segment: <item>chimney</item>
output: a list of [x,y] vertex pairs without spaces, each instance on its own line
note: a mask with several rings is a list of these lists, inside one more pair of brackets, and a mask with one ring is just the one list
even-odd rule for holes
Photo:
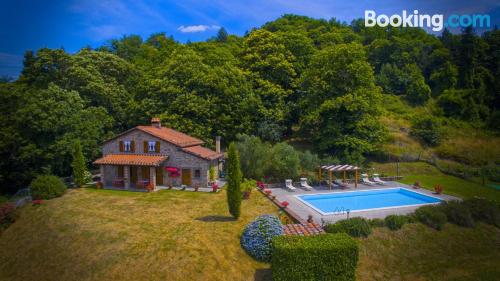
[[151,120],[151,126],[158,128],[161,128],[161,122],[160,118],[154,117]]
[[216,144],[216,152],[219,153],[221,152],[220,143],[221,138],[220,136],[216,136],[215,142]]

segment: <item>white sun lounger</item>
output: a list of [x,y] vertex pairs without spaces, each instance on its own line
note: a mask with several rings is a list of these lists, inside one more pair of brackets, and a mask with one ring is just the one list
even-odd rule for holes
[[362,173],[361,178],[363,184],[372,186],[376,184],[375,182],[370,181],[367,174],[363,174]]
[[300,187],[304,189],[310,191],[308,190],[312,190],[312,188],[307,182],[307,178],[300,178]]
[[381,185],[385,185],[386,183],[386,182],[380,179],[379,174],[373,174],[373,180],[372,178],[373,182],[374,182]]
[[292,181],[291,179],[287,179],[285,182],[286,189],[288,189],[290,191],[294,191],[297,189],[292,185]]

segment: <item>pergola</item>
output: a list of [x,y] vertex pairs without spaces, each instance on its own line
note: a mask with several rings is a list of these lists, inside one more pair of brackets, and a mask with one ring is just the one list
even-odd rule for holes
[[350,172],[354,171],[355,175],[355,179],[354,184],[355,184],[355,188],[357,188],[358,176],[358,172],[360,169],[359,167],[351,165],[324,165],[319,167],[319,179],[321,182],[323,170],[328,171],[329,179],[330,182],[329,187],[331,189],[332,178],[333,176],[333,172],[342,172],[343,174],[343,179],[345,182],[346,178],[346,172]]

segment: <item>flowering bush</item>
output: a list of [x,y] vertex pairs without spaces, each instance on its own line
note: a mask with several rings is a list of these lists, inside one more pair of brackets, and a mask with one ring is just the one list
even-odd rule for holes
[[289,202],[285,201],[283,201],[282,203],[281,201],[281,206],[285,208],[289,205]]
[[217,192],[218,187],[219,188],[217,183],[213,183],[211,187],[212,187],[212,192]]
[[272,239],[276,236],[283,235],[282,225],[278,217],[271,215],[262,215],[246,226],[244,230],[240,241],[242,246],[247,252],[251,256],[260,261],[270,261],[272,253]]
[[265,184],[263,182],[259,181],[256,182],[257,187],[261,189],[265,189]]

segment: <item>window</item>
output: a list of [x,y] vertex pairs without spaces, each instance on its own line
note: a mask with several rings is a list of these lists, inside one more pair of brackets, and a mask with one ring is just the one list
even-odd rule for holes
[[201,176],[201,171],[198,169],[197,168],[194,172],[194,177],[196,178],[200,178]]
[[148,152],[155,152],[156,148],[156,141],[149,141],[148,144]]
[[131,150],[131,141],[124,141],[124,151],[126,152],[130,152]]

